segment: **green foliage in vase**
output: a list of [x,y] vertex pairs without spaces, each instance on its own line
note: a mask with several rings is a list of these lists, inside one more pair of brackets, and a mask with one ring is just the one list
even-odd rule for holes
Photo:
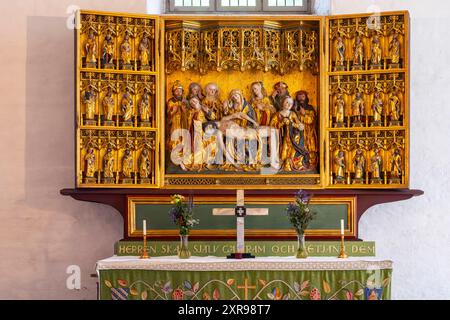
[[289,203],[286,209],[286,213],[288,217],[290,222],[293,226],[298,234],[303,234],[307,228],[310,222],[315,218],[316,212],[310,209],[309,204],[311,197],[311,195],[300,189],[295,196],[295,200],[293,203]]
[[194,218],[193,208],[194,208],[192,197],[190,197],[188,202],[185,201],[185,197],[179,194],[171,195],[171,202],[173,205],[169,211],[169,215],[173,221],[179,228],[179,235],[188,235],[190,231],[194,226],[194,225],[199,224],[199,219]]

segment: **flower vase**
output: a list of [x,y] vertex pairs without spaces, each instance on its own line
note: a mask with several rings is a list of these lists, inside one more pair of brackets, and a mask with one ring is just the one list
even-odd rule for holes
[[305,234],[303,233],[299,233],[297,234],[298,240],[298,246],[296,256],[296,258],[300,258],[303,259],[308,257],[305,240]]
[[189,250],[188,241],[188,235],[180,235],[180,244],[178,256],[181,259],[186,259],[190,258],[191,254]]

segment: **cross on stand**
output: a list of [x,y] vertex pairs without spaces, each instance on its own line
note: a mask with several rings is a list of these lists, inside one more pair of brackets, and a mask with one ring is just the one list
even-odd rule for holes
[[213,208],[213,215],[236,215],[236,231],[237,229],[236,251],[238,252],[230,254],[227,258],[231,259],[254,258],[256,257],[249,253],[245,253],[245,215],[255,215],[259,216],[268,215],[268,208],[252,208],[246,209],[244,202],[244,190],[237,190],[237,195],[236,206],[234,209],[228,208]]
[[244,300],[248,300],[248,290],[251,289],[256,289],[256,286],[249,285],[248,282],[248,280],[249,279],[245,278],[244,283],[244,285],[239,286],[238,284],[237,289],[244,289]]

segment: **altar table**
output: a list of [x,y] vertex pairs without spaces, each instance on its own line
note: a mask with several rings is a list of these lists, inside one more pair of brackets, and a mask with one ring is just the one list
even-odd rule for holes
[[134,256],[114,256],[97,262],[96,268],[99,278],[99,299],[118,300],[152,299],[161,300],[201,300],[216,299],[243,300],[286,299],[309,300],[365,300],[390,299],[391,291],[392,261],[380,259],[374,257],[341,259],[325,257],[313,257],[305,259],[297,259],[293,257],[263,257],[254,259],[234,260],[217,257],[192,257],[188,259],[180,259],[175,256],[140,259]]

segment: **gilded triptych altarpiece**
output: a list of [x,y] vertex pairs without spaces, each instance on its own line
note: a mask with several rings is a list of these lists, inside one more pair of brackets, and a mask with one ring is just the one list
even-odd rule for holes
[[[409,184],[409,19],[407,11],[323,17],[315,16],[159,16],[80,11],[77,16],[76,47],[76,188],[102,188],[179,190],[198,189],[274,189],[406,189]],[[233,139],[228,139],[227,130],[236,127],[244,128]],[[190,145],[191,152],[186,154],[176,148],[181,142]],[[129,236],[136,233],[136,228],[129,225]],[[188,135],[176,135],[177,128]],[[237,141],[244,136],[242,148]]]

